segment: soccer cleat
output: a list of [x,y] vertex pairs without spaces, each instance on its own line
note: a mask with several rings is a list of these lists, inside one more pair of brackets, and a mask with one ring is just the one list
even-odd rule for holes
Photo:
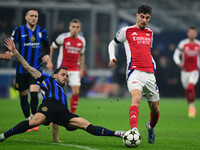
[[29,129],[25,132],[31,132],[32,130],[33,129]]
[[5,138],[4,134],[1,134],[0,137],[0,142],[4,141],[5,139]]
[[123,136],[125,132],[126,131],[115,131],[115,133],[114,134],[118,137],[123,138]]
[[130,130],[132,131],[137,131],[139,134],[139,130],[135,127]]
[[188,110],[188,117],[191,118],[195,118],[196,116],[196,110],[194,106],[190,106]]
[[148,131],[148,142],[151,144],[153,144],[155,140],[155,135],[154,128],[151,128],[149,121],[146,125],[146,127]]
[[39,126],[37,126],[31,129],[35,130],[33,131],[38,131],[39,130]]

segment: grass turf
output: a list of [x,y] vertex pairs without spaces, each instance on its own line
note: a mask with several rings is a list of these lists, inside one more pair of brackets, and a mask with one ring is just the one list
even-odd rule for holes
[[[199,149],[200,145],[200,105],[200,101],[196,100],[197,116],[193,119],[187,118],[187,102],[183,99],[161,99],[160,106],[161,112],[159,122],[156,127],[156,139],[155,144],[148,144],[147,139],[147,131],[145,127],[150,118],[148,105],[144,99],[142,101],[139,110],[140,110],[138,128],[142,137],[142,143],[136,149],[169,150],[194,150]],[[64,143],[56,143],[52,142],[51,126],[40,126],[39,131],[28,132],[13,136],[0,143],[0,150],[17,150],[22,149],[37,150],[53,150],[57,149],[62,150],[66,149],[73,150],[85,149],[88,150],[98,149],[105,150],[118,150],[129,149],[123,145],[122,139],[113,137],[101,137],[93,136],[81,130],[77,130],[73,132],[67,132],[64,127],[59,127],[59,139]],[[121,98],[117,99],[108,98],[104,99],[91,99],[81,98],[77,112],[77,114],[93,123],[91,124],[102,126],[112,130],[129,130],[130,128],[128,114],[130,102],[130,99]],[[0,133],[7,131],[9,129],[24,119],[20,105],[19,100],[8,100],[2,99],[0,102]]]

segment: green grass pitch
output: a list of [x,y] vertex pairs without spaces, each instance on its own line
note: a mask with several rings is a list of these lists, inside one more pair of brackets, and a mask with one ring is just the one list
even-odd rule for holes
[[[142,138],[142,143],[135,149],[162,150],[195,150],[200,149],[200,101],[196,99],[197,116],[193,119],[187,118],[187,104],[186,100],[169,98],[170,99],[161,99],[160,104],[160,108],[161,112],[159,121],[156,127],[156,139],[155,144],[148,144],[147,139],[147,131],[145,125],[150,120],[149,109],[145,99],[142,100],[140,107],[138,127]],[[0,150],[27,150],[25,149],[34,150],[84,150],[118,150],[129,149],[123,145],[122,139],[113,137],[101,137],[93,136],[81,130],[77,130],[73,132],[66,131],[64,127],[59,127],[59,139],[64,143],[58,143],[52,142],[52,133],[51,126],[40,126],[39,131],[28,132],[13,136],[0,143]],[[102,126],[112,130],[129,130],[130,128],[128,114],[130,102],[130,99],[126,98],[112,98],[98,99],[92,98],[88,99],[84,98],[80,98],[77,114],[82,117],[90,121],[92,124]],[[24,119],[20,105],[19,100],[8,100],[2,99],[0,102],[0,133],[7,131],[9,129]]]

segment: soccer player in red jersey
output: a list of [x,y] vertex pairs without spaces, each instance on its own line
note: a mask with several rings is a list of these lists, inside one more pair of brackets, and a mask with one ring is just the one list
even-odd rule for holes
[[148,143],[154,143],[155,139],[155,135],[154,128],[158,121],[160,112],[159,107],[159,91],[156,83],[155,74],[154,76],[155,70],[155,63],[153,59],[151,54],[151,50],[153,38],[153,31],[147,28],[146,27],[151,18],[152,8],[147,5],[143,5],[138,8],[138,11],[136,17],[137,20],[135,25],[131,26],[125,27],[118,31],[115,38],[110,43],[108,48],[109,50],[109,56],[110,58],[109,67],[113,67],[117,61],[115,54],[115,48],[118,44],[123,42],[125,48],[127,60],[127,69],[126,74],[127,80],[127,84],[131,97],[132,102],[129,111],[130,122],[131,130],[137,130],[138,132],[137,125],[138,121],[139,111],[138,107],[139,107],[142,96],[143,94],[147,99],[150,110],[150,122],[146,124],[148,131]]
[[[199,77],[198,61],[199,61],[200,41],[196,39],[198,33],[196,28],[191,26],[188,30],[187,33],[188,38],[181,41],[180,42],[174,53],[173,58],[176,64],[182,69],[181,74],[181,79],[182,85],[185,90],[185,95],[187,99],[189,106],[188,113],[188,117],[193,118],[196,116],[196,110],[194,105],[195,99],[195,85],[197,84]],[[182,55],[182,59],[180,58]]]
[[[50,57],[49,61],[47,65],[48,69],[52,69],[53,68],[52,59],[53,55],[53,51],[60,46],[60,49],[57,63],[57,67],[66,67],[68,68],[69,82],[70,87],[71,85],[72,91],[72,96],[70,102],[70,111],[74,114],[76,110],[78,105],[79,95],[80,85],[81,85],[80,81],[84,71],[85,56],[84,54],[85,50],[85,46],[86,42],[84,37],[78,34],[81,28],[81,23],[78,19],[74,19],[70,22],[69,27],[69,31],[68,33],[64,33],[58,36],[54,42],[52,44],[50,50]],[[79,64],[77,63],[80,63],[80,67],[79,69]]]

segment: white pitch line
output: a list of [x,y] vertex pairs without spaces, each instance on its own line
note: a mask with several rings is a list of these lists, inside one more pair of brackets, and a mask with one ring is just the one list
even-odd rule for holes
[[99,149],[94,149],[89,147],[78,145],[70,144],[58,143],[52,142],[38,141],[34,141],[26,139],[13,139],[11,140],[20,141],[26,142],[39,143],[44,144],[57,145],[69,147],[74,147],[82,149],[91,150],[97,150]]

